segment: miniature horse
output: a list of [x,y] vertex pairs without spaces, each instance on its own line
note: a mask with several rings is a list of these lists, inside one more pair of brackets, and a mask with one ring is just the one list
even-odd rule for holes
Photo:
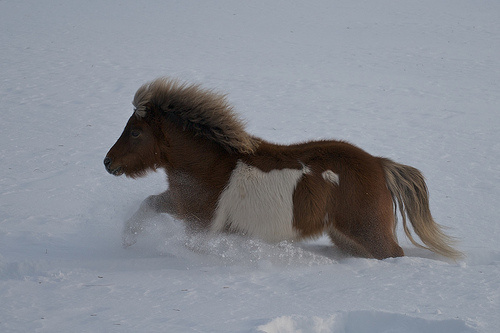
[[[444,234],[431,216],[427,188],[423,177],[417,169],[397,163],[385,158],[375,157],[355,146],[341,141],[318,141],[286,146],[269,143],[247,133],[224,96],[196,85],[187,85],[163,77],[139,87],[133,101],[135,109],[120,137],[104,159],[106,170],[116,176],[125,175],[134,178],[145,175],[149,170],[164,169],[168,177],[169,189],[161,194],[149,196],[134,215],[126,222],[124,232],[124,246],[132,245],[143,228],[143,221],[159,213],[167,213],[186,222],[191,229],[213,232],[236,232],[270,242],[289,241],[318,237],[326,232],[337,246],[352,255],[378,259],[403,256],[403,251],[396,239],[397,206],[402,217],[404,231],[413,244],[454,259],[462,255],[450,246],[452,239]],[[408,218],[414,230],[426,246],[419,245],[413,238],[407,224]]]

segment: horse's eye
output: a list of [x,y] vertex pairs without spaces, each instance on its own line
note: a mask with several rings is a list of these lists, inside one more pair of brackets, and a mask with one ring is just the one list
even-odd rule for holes
[[141,133],[137,130],[132,130],[131,133],[130,133],[133,138],[137,138],[140,134]]

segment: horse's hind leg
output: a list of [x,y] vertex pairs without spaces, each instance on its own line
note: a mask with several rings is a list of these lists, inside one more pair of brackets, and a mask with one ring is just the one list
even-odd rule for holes
[[373,258],[373,255],[366,249],[362,245],[357,243],[357,242],[338,230],[334,227],[329,227],[328,234],[333,243],[342,250],[347,253],[354,256],[361,257],[369,258]]
[[381,225],[381,228],[368,228],[367,232],[355,238],[374,258],[379,259],[383,259],[391,257],[400,257],[405,255],[402,249],[397,243],[392,233],[392,230],[384,230]]
[[172,214],[174,213],[172,201],[171,200],[169,190],[159,195],[152,195],[148,197],[141,203],[140,207],[125,223],[122,236],[122,243],[125,248],[136,243],[138,235],[144,230],[144,223],[155,216],[160,213],[168,213]]
[[[371,218],[369,223],[365,223],[365,220],[349,221],[349,223],[344,225],[344,230],[339,229],[342,225],[336,227],[332,225],[328,231],[331,240],[341,249],[353,255],[362,257],[371,258],[382,259],[390,257],[399,257],[405,255],[402,249],[397,243],[393,234],[392,223],[380,223],[380,220],[376,218]],[[393,222],[392,217],[388,222]],[[345,226],[349,226],[347,229]]]

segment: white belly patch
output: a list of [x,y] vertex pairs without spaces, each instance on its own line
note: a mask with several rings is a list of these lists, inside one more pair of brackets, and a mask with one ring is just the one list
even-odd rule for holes
[[228,229],[235,232],[240,232],[252,237],[257,237],[268,242],[278,242],[284,240],[292,240],[298,238],[298,233],[293,227],[293,194],[297,184],[304,175],[310,172],[308,168],[298,169],[289,169],[273,170],[269,172],[264,172],[257,168],[238,161],[227,185],[220,197],[211,228],[212,232],[220,232]]

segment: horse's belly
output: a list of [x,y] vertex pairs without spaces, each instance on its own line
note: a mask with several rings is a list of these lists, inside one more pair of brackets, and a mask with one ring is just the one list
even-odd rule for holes
[[257,237],[269,242],[277,242],[283,240],[292,240],[298,238],[299,233],[293,226],[293,195],[297,184],[303,176],[309,172],[309,168],[297,169],[289,169],[273,170],[269,172],[264,172],[257,168],[239,161],[236,166],[225,189],[220,196],[212,225],[210,230],[217,232],[228,230],[245,234],[252,237]]

